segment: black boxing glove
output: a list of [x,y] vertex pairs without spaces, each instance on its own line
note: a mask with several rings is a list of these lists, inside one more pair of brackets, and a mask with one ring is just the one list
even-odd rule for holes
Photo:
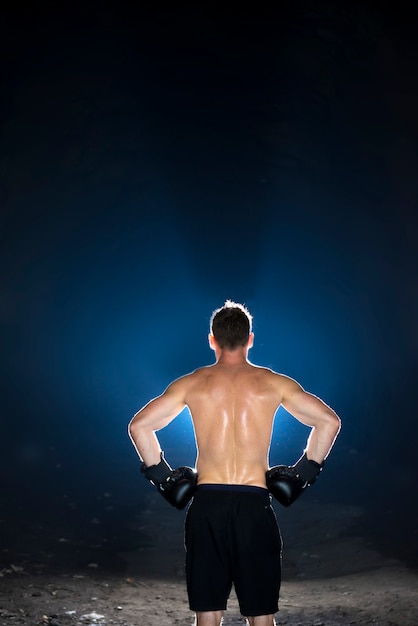
[[267,487],[270,492],[283,506],[288,507],[298,498],[307,487],[313,484],[322,470],[324,465],[308,459],[305,453],[297,462],[294,466],[279,465],[272,468],[266,472],[266,481]]
[[145,477],[156,487],[159,492],[171,505],[180,510],[184,509],[193,496],[197,485],[197,471],[184,465],[173,470],[164,458],[163,452],[161,452],[161,460],[158,465],[146,466],[142,463],[141,470]]

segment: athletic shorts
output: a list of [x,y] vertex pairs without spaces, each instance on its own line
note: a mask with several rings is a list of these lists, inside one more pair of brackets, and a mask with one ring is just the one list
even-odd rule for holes
[[281,577],[281,558],[282,542],[279,528],[267,489],[242,485],[210,485],[199,485],[187,513],[185,525],[186,567],[187,588],[190,609],[194,611],[212,611],[225,610],[233,583],[239,603],[241,614],[245,616],[270,615],[277,612]]

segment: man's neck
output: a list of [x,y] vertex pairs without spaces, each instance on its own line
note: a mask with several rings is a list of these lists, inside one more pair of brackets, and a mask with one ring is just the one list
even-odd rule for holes
[[240,347],[234,350],[230,350],[220,349],[216,350],[216,358],[217,364],[222,365],[239,365],[243,364],[248,363],[248,349],[245,347]]

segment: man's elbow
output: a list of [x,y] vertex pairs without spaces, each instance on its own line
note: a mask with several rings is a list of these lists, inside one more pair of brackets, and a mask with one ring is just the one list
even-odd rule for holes
[[326,423],[326,428],[331,436],[336,437],[340,431],[341,427],[341,420],[337,414],[333,411],[329,411],[327,414]]
[[128,434],[131,439],[135,441],[139,436],[141,431],[141,427],[140,422],[138,418],[138,414],[135,414],[133,418],[131,420],[128,425]]

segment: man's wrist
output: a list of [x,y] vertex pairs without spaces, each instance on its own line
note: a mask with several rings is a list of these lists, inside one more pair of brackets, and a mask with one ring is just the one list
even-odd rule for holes
[[173,470],[172,469],[165,459],[162,451],[160,457],[160,462],[156,465],[146,466],[144,462],[141,466],[141,471],[147,479],[155,485],[159,485],[165,482],[171,475]]

